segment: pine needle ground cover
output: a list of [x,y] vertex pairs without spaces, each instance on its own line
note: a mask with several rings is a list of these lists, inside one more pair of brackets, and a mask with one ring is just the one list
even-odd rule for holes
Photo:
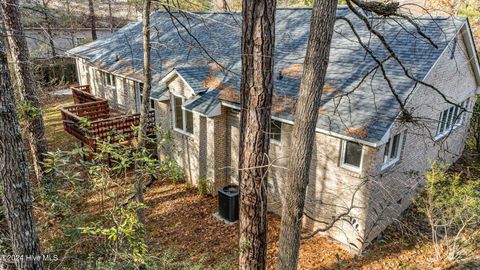
[[[157,263],[154,269],[234,269],[237,263],[238,247],[238,225],[227,225],[212,216],[217,210],[217,198],[203,195],[196,189],[187,184],[164,180],[155,182],[145,192],[146,205],[145,244],[149,254]],[[448,262],[433,263],[434,252],[429,239],[429,230],[427,220],[412,206],[399,220],[388,227],[385,231],[365,252],[363,256],[353,256],[329,239],[318,236],[302,242],[300,253],[299,269],[430,269],[436,267],[440,269],[462,269]],[[104,236],[82,234],[80,228],[86,224],[98,222],[107,214],[109,207],[114,203],[99,196],[98,192],[86,192],[80,197],[71,196],[67,202],[71,213],[68,223],[62,213],[62,206],[44,203],[41,199],[35,200],[36,217],[43,253],[56,255],[61,259],[47,263],[51,269],[57,267],[67,269],[92,269],[93,265],[97,265],[98,269],[112,269],[107,266],[99,267],[99,263],[95,263],[100,252],[99,243],[107,241]],[[64,132],[58,107],[71,103],[70,97],[54,98],[49,97],[44,102],[44,117],[47,127],[47,138],[52,152],[57,148],[64,150],[74,149],[76,140]],[[280,222],[280,217],[269,213],[267,268],[275,270]],[[131,175],[126,175],[124,180],[107,192],[116,192],[127,197],[132,183]],[[467,166],[469,174],[478,175],[471,157],[467,156],[453,167],[454,171],[464,170]],[[57,190],[60,195],[68,194],[72,191],[70,187]],[[54,216],[50,209],[57,206]],[[474,268],[476,262],[472,262]]]

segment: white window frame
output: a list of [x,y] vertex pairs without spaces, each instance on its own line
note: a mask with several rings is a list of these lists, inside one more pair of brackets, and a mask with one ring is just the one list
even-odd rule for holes
[[[116,86],[116,79],[114,75],[110,73],[102,71],[101,70],[103,83],[106,87],[110,87],[115,88]],[[108,82],[107,77],[111,78],[110,79],[111,84],[106,83]]]
[[[282,122],[275,119],[271,119],[270,122],[270,131],[269,138],[271,143],[275,145],[281,145],[282,135]],[[273,125],[273,121],[280,123],[280,139],[278,140],[273,138],[274,134],[272,133],[271,126]]]
[[[403,144],[405,136],[405,133],[406,132],[402,131],[390,137],[385,146],[386,147],[388,143],[389,148],[388,151],[387,160],[385,160],[385,150],[387,149],[384,149],[383,154],[383,161],[382,168],[380,169],[384,170],[388,168],[399,161],[401,157],[402,154]],[[393,138],[399,134],[400,138],[398,144],[398,149],[397,156],[393,158],[390,158],[393,148]]]
[[[340,159],[340,167],[344,168],[357,173],[361,173],[363,168],[364,149],[364,145],[361,144],[361,143],[353,141],[342,140],[341,147],[340,152],[341,150]],[[360,144],[361,148],[360,166],[358,167],[355,166],[347,163],[345,163],[345,156],[346,146],[347,142],[351,142]]]
[[[460,112],[462,107],[468,110],[469,102],[469,98],[459,104],[461,108],[455,105],[451,106],[447,109],[442,111],[438,119],[438,123],[436,133],[435,140],[438,140],[449,134],[454,130],[461,126],[463,124],[465,117],[465,112]],[[447,115],[445,121],[442,120],[445,114]],[[455,122],[452,121],[455,120]]]
[[[193,132],[191,133],[187,131],[187,127],[186,112],[187,112],[183,106],[185,102],[185,98],[184,97],[171,94],[171,101],[172,123],[173,130],[184,135],[189,136],[193,136]],[[176,127],[176,113],[175,109],[176,105],[175,102],[175,98],[181,98],[182,102],[182,129]]]

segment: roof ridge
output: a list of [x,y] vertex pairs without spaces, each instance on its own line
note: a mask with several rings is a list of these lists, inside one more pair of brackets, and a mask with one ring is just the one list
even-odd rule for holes
[[[467,18],[464,16],[458,16],[436,15],[429,15],[426,14],[413,17],[416,20],[439,20],[458,19],[456,20],[463,19]],[[242,10],[235,11],[231,11],[202,10],[198,11],[188,11],[188,13],[193,14],[220,14],[231,15],[240,14]],[[276,10],[312,10],[312,7],[277,7]],[[350,8],[346,5],[338,5],[336,10],[347,10]],[[381,16],[370,15],[369,17],[374,19],[381,18],[385,18]],[[166,11],[162,10],[156,10],[155,13],[167,13]],[[180,11],[177,10],[171,12],[176,13]]]
[[[235,11],[224,11],[206,10],[202,10],[198,11],[188,11],[188,13],[199,14],[237,14],[241,13],[241,10]],[[312,10],[312,7],[277,7],[276,10]],[[338,5],[337,8],[342,10],[344,9],[348,9],[348,5]],[[156,13],[166,13],[166,11],[161,10],[157,10]],[[178,11],[172,11],[175,12],[180,12]]]

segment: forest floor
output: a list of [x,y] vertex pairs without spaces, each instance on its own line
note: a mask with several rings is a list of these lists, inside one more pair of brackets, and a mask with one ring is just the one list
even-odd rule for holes
[[[231,269],[235,265],[238,252],[238,224],[227,225],[212,216],[217,210],[217,197],[199,195],[197,190],[183,183],[175,184],[165,181],[155,182],[145,193],[147,244],[150,253],[157,257],[179,262],[190,262],[202,265],[198,269]],[[381,236],[369,246],[362,256],[353,256],[329,239],[319,236],[314,237],[302,242],[300,254],[299,269],[448,269],[464,269],[459,267],[433,263],[434,253],[428,237],[428,225],[424,217],[412,207],[402,215],[399,221],[389,226]],[[88,259],[88,255],[96,249],[95,241],[90,239],[82,240],[77,227],[71,226],[70,236],[77,235],[71,243],[59,236],[59,227],[62,223],[61,218],[47,217],[40,207],[36,207],[36,214],[39,225],[41,243],[45,252],[62,252],[61,257],[76,258],[62,262],[66,269],[82,269],[78,261]],[[70,97],[48,97],[44,107],[44,116],[47,127],[47,135],[51,151],[58,148],[65,150],[72,149],[76,142],[74,138],[63,131],[62,122],[60,118],[59,107],[72,102]],[[272,213],[268,215],[268,269],[274,269],[278,245],[280,218]],[[92,193],[90,197],[84,197],[76,201],[77,216],[87,216],[83,221],[94,221],[99,204],[98,195]],[[62,245],[63,249],[57,247]]]

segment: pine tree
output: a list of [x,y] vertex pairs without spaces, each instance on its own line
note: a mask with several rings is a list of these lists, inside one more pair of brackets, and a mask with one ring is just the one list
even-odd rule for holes
[[240,149],[239,162],[240,202],[240,213],[239,224],[240,232],[239,247],[240,251],[239,258],[239,269],[265,269],[267,238],[267,204],[266,187],[269,144],[269,135],[273,86],[273,81],[275,26],[275,16],[276,0],[244,0],[242,14],[243,21],[242,28],[242,66],[241,99]]
[[305,200],[306,187],[309,181],[309,173],[315,135],[315,131],[322,92],[325,80],[336,13],[337,0],[318,0],[314,2],[311,20],[309,41],[308,43],[298,101],[295,113],[295,122],[292,135],[292,145],[288,165],[288,173],[284,188],[284,198],[282,208],[281,230],[279,244],[278,269],[297,269],[300,241],[300,237]]
[[9,73],[6,54],[2,41],[0,41],[0,178],[2,182],[3,190],[2,196],[3,204],[12,242],[13,255],[18,256],[14,261],[18,270],[34,270],[43,269],[39,244],[36,232],[30,189],[28,166],[19,126],[19,121],[16,110],[13,89]]
[[41,164],[48,150],[47,143],[45,136],[45,128],[41,112],[37,86],[34,76],[32,66],[29,57],[29,52],[22,22],[22,16],[19,10],[19,4],[18,0],[6,0],[1,2],[1,6],[5,28],[13,62],[17,83],[20,90],[22,101],[28,106],[28,113],[26,113],[28,124],[26,131],[34,163],[37,181],[41,181]]

